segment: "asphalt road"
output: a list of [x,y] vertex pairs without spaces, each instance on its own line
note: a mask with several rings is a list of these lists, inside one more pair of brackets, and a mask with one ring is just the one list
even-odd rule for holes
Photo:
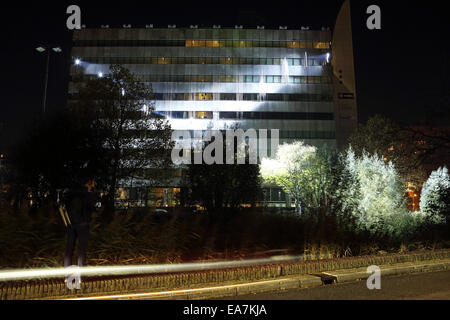
[[381,290],[371,290],[367,289],[365,280],[348,283],[335,284],[331,284],[319,287],[307,289],[293,289],[280,292],[264,293],[238,296],[236,297],[227,297],[226,300],[349,300],[376,300],[380,299],[387,300],[401,299],[434,300],[450,300],[450,271],[444,271],[440,272],[434,272],[404,275],[398,276],[387,276],[381,278]]

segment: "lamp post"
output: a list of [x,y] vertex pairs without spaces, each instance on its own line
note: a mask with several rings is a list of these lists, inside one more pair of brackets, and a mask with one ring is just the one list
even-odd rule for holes
[[45,46],[40,46],[35,49],[40,53],[44,53],[45,51],[47,55],[46,62],[45,80],[44,89],[43,101],[42,110],[43,117],[45,117],[46,105],[47,89],[48,83],[48,79],[49,63],[51,50],[52,50],[56,53],[61,53],[62,49],[58,46],[44,45]]

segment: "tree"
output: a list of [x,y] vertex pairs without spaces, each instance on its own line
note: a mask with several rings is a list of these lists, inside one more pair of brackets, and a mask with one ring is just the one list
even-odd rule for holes
[[301,213],[302,200],[307,199],[306,190],[306,186],[312,178],[311,172],[307,170],[311,167],[316,151],[316,147],[305,145],[302,141],[298,141],[291,144],[286,143],[279,146],[274,159],[266,158],[262,159],[261,164],[261,175],[265,182],[269,183],[273,183],[281,187],[294,201],[299,214]]
[[429,222],[439,224],[448,223],[450,219],[450,176],[446,167],[441,167],[432,172],[426,182],[424,183],[420,200],[420,209],[422,213],[424,213]]
[[[234,164],[225,164],[226,148],[226,143],[223,143],[223,164],[214,163],[212,164],[206,164],[203,160],[201,164],[195,164],[193,160],[187,167],[186,174],[186,184],[189,190],[188,201],[192,203],[198,202],[210,212],[216,212],[223,208],[227,208],[236,209],[243,205],[254,205],[261,193],[259,166],[255,164],[249,164],[249,160],[247,155],[245,164],[237,164],[237,154],[235,148],[234,159]],[[210,144],[203,145],[203,150]]]
[[418,151],[418,147],[410,131],[401,127],[392,120],[382,116],[376,115],[368,120],[365,125],[360,125],[358,129],[349,139],[349,144],[359,158],[365,152],[371,155],[378,155],[382,157],[385,162],[391,161],[395,166],[402,179],[402,183],[412,182],[420,186],[425,179],[425,172],[422,166],[422,160]]
[[346,151],[346,153],[343,158],[345,170],[350,176],[350,184],[345,187],[344,197],[341,199],[344,207],[348,207],[352,210],[358,226],[360,230],[366,230],[374,234],[384,234],[388,232],[388,224],[391,219],[391,215],[400,214],[406,212],[403,187],[399,176],[392,162],[385,163],[384,159],[376,155],[369,155],[365,151],[361,157],[357,157],[351,148]]
[[[450,126],[436,126],[432,124],[428,125],[405,128],[412,137],[412,140],[418,142],[417,147],[417,151],[418,157],[423,164],[428,167],[433,167],[433,169],[443,164],[450,165]],[[448,115],[441,114],[442,119],[448,119]],[[446,110],[450,109],[448,106]]]
[[[336,150],[325,147],[318,148],[306,145],[300,141],[289,144],[284,144],[279,147],[275,159],[263,159],[261,166],[261,175],[266,182],[278,184],[293,198],[297,205],[301,203],[302,208],[309,222],[313,222],[312,227],[317,226],[315,233],[320,235],[319,239],[323,239],[331,231],[350,232],[367,232],[373,235],[401,235],[405,230],[409,232],[416,221],[408,214],[405,204],[403,188],[400,178],[392,162],[385,163],[384,159],[364,152],[359,158],[350,147],[344,154],[338,154]],[[324,228],[328,228],[327,233],[323,234]]]
[[353,208],[347,200],[355,193],[350,182],[353,177],[349,174],[345,174],[343,163],[340,155],[336,149],[325,146],[318,148],[306,145],[301,141],[280,145],[274,159],[263,159],[261,166],[261,173],[264,180],[268,183],[273,183],[279,186],[294,200],[298,212],[308,228],[305,232],[305,237],[322,241],[337,241],[336,235],[351,230],[353,223]]
[[109,74],[103,77],[88,81],[79,91],[70,105],[71,110],[86,124],[78,124],[92,132],[90,144],[101,148],[102,156],[95,166],[100,183],[106,187],[110,200],[114,199],[118,186],[131,183],[133,179],[144,179],[155,183],[165,177],[165,170],[151,170],[156,169],[168,168],[170,163],[171,135],[171,130],[167,121],[154,112],[154,106],[151,102],[152,96],[151,86],[146,84],[124,67],[117,65],[111,65]]
[[[102,155],[100,145],[89,144],[88,141],[93,142],[91,129],[85,127],[85,122],[76,120],[76,114],[65,108],[51,117],[47,117],[45,121],[36,121],[22,142],[13,150],[11,160],[11,189],[10,196],[17,203],[31,194],[34,204],[38,206],[48,199],[56,199],[56,193],[58,189],[63,189],[76,180],[80,180],[93,176],[94,164]],[[79,121],[83,126],[76,125]]]
[[334,206],[334,198],[333,194],[337,184],[338,170],[339,172],[337,152],[326,147],[318,148],[306,145],[301,141],[297,141],[293,143],[280,145],[274,159],[267,158],[262,160],[261,167],[261,173],[264,180],[269,183],[274,183],[282,188],[294,200],[298,213],[304,212],[308,213],[319,213],[319,217],[331,212]]

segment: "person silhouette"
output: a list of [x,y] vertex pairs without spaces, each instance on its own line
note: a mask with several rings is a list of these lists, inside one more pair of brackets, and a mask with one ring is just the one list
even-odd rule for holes
[[66,210],[68,218],[67,229],[67,244],[64,259],[64,266],[67,267],[72,265],[72,259],[76,244],[77,239],[78,241],[78,259],[77,263],[80,267],[86,265],[86,257],[88,245],[90,220],[92,212],[94,211],[97,199],[95,189],[95,183],[93,179],[87,179],[84,184],[75,184],[70,188],[65,190],[63,194],[63,204]]

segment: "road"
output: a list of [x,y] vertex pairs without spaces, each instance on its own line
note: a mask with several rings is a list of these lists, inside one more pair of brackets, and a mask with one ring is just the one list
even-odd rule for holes
[[369,290],[366,286],[366,281],[360,281],[348,283],[332,284],[314,288],[306,289],[293,289],[279,292],[253,294],[225,298],[228,300],[349,300],[377,300],[381,299],[388,300],[398,299],[437,300],[450,300],[450,271],[444,271],[440,272],[435,272],[412,274],[397,276],[386,276],[381,278],[381,290]]

